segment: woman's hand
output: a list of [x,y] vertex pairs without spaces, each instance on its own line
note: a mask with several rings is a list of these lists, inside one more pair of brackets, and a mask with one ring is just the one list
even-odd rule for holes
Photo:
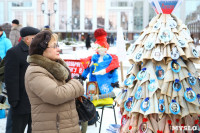
[[81,96],[77,98],[81,103],[83,103],[83,99],[87,99],[85,96]]

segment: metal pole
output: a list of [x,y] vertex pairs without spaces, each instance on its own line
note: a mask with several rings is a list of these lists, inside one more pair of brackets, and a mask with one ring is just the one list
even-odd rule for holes
[[73,27],[73,22],[72,24],[72,38],[73,42],[74,40],[73,37],[74,39]]
[[51,14],[50,13],[50,9],[48,14],[49,18],[49,28],[50,26],[50,18]]
[[129,22],[127,20],[127,41],[128,39],[128,28]]

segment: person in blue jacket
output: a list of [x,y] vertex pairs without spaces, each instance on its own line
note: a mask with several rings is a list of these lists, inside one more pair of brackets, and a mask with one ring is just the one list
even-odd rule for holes
[[2,60],[5,56],[6,54],[6,53],[12,46],[12,45],[11,41],[7,38],[5,33],[2,28],[1,26],[0,29],[0,56]]

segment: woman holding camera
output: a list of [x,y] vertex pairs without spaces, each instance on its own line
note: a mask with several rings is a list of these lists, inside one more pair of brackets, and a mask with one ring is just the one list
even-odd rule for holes
[[30,46],[29,53],[27,60],[30,64],[26,71],[25,80],[25,84],[27,93],[31,104],[32,122],[32,129],[33,133],[37,133],[41,132],[46,133],[77,133],[81,132],[78,124],[79,118],[76,110],[75,99],[76,98],[84,94],[84,90],[83,87],[79,81],[75,79],[71,79],[71,74],[65,63],[59,56],[60,49],[58,48],[57,39],[57,35],[52,33],[48,31],[42,31],[36,35],[32,42]]

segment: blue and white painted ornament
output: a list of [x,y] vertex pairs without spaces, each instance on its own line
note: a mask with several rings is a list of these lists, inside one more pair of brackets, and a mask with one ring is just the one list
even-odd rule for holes
[[200,106],[200,94],[197,94],[198,102]]
[[127,70],[127,74],[129,74],[132,69],[133,69],[134,65],[133,63],[132,66]]
[[141,80],[145,78],[147,74],[146,68],[142,68],[142,70],[138,72],[137,77],[138,80]]
[[173,37],[173,34],[169,28],[165,28],[161,29],[161,30],[158,35],[159,39],[164,42],[166,43],[167,42],[171,41]]
[[196,93],[193,91],[191,87],[189,87],[189,89],[188,87],[184,93],[184,97],[188,102],[192,102],[195,101],[196,97]]
[[192,49],[192,53],[194,57],[199,58],[199,54],[197,50],[193,47]]
[[135,80],[135,76],[134,75],[130,75],[124,82],[125,85],[128,86],[133,85],[133,81]]
[[180,91],[182,87],[181,82],[180,84],[179,79],[175,79],[174,83],[173,84],[173,89],[176,91]]
[[181,37],[176,38],[178,39],[177,43],[179,47],[183,48],[186,47],[186,41]]
[[173,47],[171,53],[171,57],[173,60],[177,60],[180,56],[180,55],[177,48],[175,47]]
[[153,58],[157,61],[161,61],[163,59],[163,55],[159,48],[155,48],[152,53],[153,54]]
[[180,72],[181,68],[180,64],[176,61],[178,60],[172,60],[171,63],[171,67],[172,71],[176,73]]
[[188,79],[189,84],[193,86],[194,85],[196,84],[196,78],[195,77],[190,74],[192,73],[188,73],[189,76]]
[[134,56],[135,61],[138,62],[142,61],[143,57],[143,48],[140,48],[140,49]]
[[172,19],[168,19],[167,21],[167,25],[166,23],[167,27],[172,28],[172,29],[177,27],[177,25],[176,21],[175,21]]
[[150,105],[150,101],[148,96],[147,98],[144,99],[141,104],[141,109],[145,112],[149,109]]
[[156,90],[158,86],[156,82],[155,83],[155,79],[150,79],[150,82],[148,86],[148,90],[152,92]]
[[153,26],[153,30],[157,30],[160,29],[161,25],[161,21],[159,19]]
[[139,86],[135,94],[135,98],[138,100],[141,99],[142,95],[142,88],[143,87]]
[[156,75],[158,80],[160,80],[164,79],[164,75],[165,73],[161,66],[156,66]]
[[155,42],[153,41],[149,41],[151,40],[147,41],[144,45],[144,46],[146,50],[150,50],[155,46]]
[[133,101],[133,97],[129,97],[127,101],[124,103],[124,107],[127,112],[128,110],[128,112],[132,110],[134,104]]
[[165,110],[164,99],[159,99],[159,101],[158,108],[161,113],[165,112]]
[[175,115],[179,113],[180,111],[180,105],[175,101],[177,100],[172,100],[172,102],[171,102],[169,107],[172,114],[176,114]]

